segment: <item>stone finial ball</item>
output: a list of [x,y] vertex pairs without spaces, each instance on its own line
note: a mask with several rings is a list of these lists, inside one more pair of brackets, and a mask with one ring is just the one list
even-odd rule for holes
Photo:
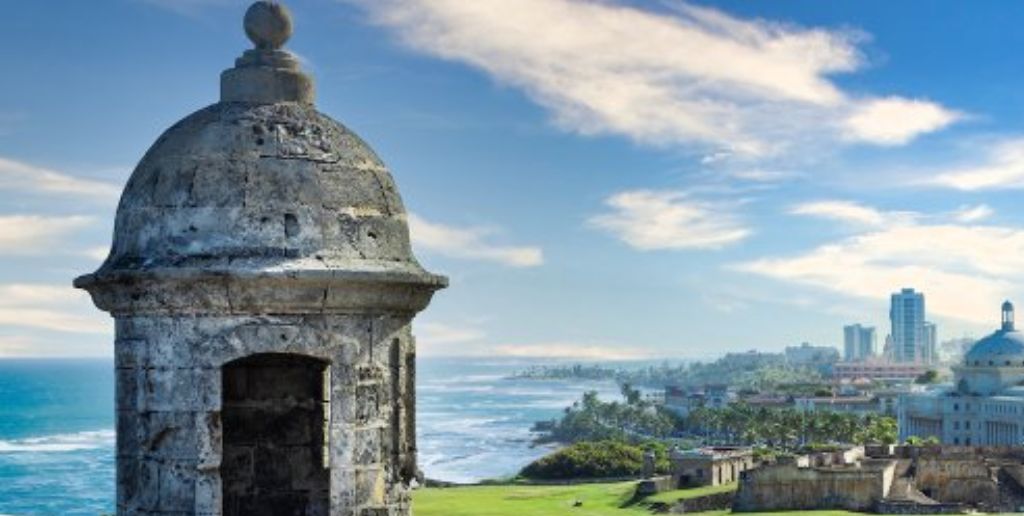
[[292,35],[293,29],[292,17],[290,12],[284,5],[273,1],[262,0],[254,3],[247,11],[244,18],[244,26],[246,34],[258,49],[273,50],[280,49]]

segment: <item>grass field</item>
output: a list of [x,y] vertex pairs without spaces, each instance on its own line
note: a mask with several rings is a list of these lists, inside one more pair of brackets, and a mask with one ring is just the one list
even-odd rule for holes
[[[675,500],[730,490],[734,486],[681,490],[662,493],[639,501],[632,500],[636,482],[619,482],[560,486],[500,485],[422,489],[414,492],[414,515],[420,516],[651,516],[650,504],[656,502],[670,503]],[[801,513],[810,515],[831,516],[855,514],[841,511],[817,511]],[[710,515],[727,513],[719,512],[703,514]],[[758,513],[767,516],[773,513]]]

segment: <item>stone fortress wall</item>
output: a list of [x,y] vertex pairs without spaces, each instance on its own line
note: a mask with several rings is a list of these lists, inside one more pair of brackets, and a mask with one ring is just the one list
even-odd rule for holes
[[741,477],[733,508],[737,512],[834,509],[867,512],[902,513],[945,513],[972,510],[1018,512],[1024,507],[1024,448],[1014,447],[972,448],[968,447],[947,447],[876,446],[855,449],[841,454],[822,454],[792,458],[746,472]]
[[820,466],[801,465],[794,460],[767,466],[742,474],[733,509],[737,512],[784,510],[805,510],[840,509],[865,512],[873,509],[877,501],[886,497],[895,469],[895,461],[868,462],[859,464]]

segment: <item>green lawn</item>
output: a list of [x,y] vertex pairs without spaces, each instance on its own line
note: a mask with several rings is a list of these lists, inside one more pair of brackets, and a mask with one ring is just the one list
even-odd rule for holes
[[[734,489],[734,486],[689,489],[662,493],[639,502],[632,501],[636,482],[584,484],[564,486],[498,485],[445,488],[418,489],[414,494],[414,516],[650,516],[649,502],[670,502],[675,500]],[[835,516],[855,514],[841,511],[817,511],[801,513],[824,516]],[[766,516],[773,513],[758,513],[759,516]],[[576,501],[583,502],[579,507],[575,506]],[[710,516],[716,513],[705,513]]]
[[644,499],[644,502],[649,503],[661,502],[662,503],[672,503],[678,500],[698,497],[713,494],[732,491],[736,490],[736,484],[726,484],[726,485],[695,488],[662,492]]

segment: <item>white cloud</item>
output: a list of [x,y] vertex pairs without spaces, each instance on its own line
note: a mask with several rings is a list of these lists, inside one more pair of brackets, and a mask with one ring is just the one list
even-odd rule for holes
[[864,37],[856,32],[797,27],[769,21],[737,18],[713,9],[681,4],[670,12],[640,9],[607,1],[559,0],[343,0],[364,6],[376,23],[388,28],[414,50],[479,68],[498,80],[523,90],[535,101],[549,110],[558,126],[584,134],[615,134],[652,144],[691,144],[745,156],[772,155],[797,142],[851,139],[886,145],[905,143],[920,134],[939,129],[955,121],[958,115],[933,102],[895,97],[850,97],[831,80],[830,75],[857,71],[864,63],[856,44]]
[[[763,183],[768,183],[777,182],[797,176],[797,173],[777,170],[751,169],[744,168],[744,169],[733,170],[728,172],[728,175],[734,178],[747,181]],[[701,162],[706,164],[706,159]]]
[[954,217],[957,221],[967,223],[976,222],[990,218],[994,213],[992,208],[985,204],[981,204],[974,206],[963,206],[954,212]]
[[650,350],[628,346],[612,346],[581,343],[553,341],[549,342],[526,344],[514,344],[494,346],[493,355],[511,357],[561,359],[588,360],[636,360],[654,358],[655,356]]
[[0,284],[0,326],[28,328],[71,333],[111,334],[111,326],[109,317],[93,309],[89,297],[86,293],[67,286],[36,284]]
[[477,328],[464,326],[456,326],[448,324],[428,322],[416,324],[416,333],[418,342],[428,345],[435,345],[458,344],[477,341],[485,337],[485,333],[481,330]]
[[486,336],[485,332],[473,324],[457,324],[430,322],[416,322],[414,330],[417,342],[418,352],[423,356],[457,356],[486,355],[489,351],[482,341]]
[[81,254],[96,261],[101,262],[105,260],[108,256],[110,251],[110,246],[97,246],[84,250]]
[[869,226],[878,226],[886,223],[888,217],[879,210],[854,202],[838,200],[827,200],[804,203],[797,205],[790,209],[790,214],[812,216],[845,222]]
[[904,145],[919,135],[942,129],[960,119],[962,115],[931,102],[897,97],[869,100],[856,107],[844,122],[846,138],[885,146]]
[[635,248],[643,251],[673,249],[717,249],[738,243],[752,234],[725,206],[693,199],[682,191],[633,190],[618,193],[605,200],[606,205],[611,208],[611,212],[591,217],[588,223],[593,227],[606,231]]
[[81,216],[50,217],[34,215],[11,215],[9,216],[0,216],[0,255],[53,253],[62,251],[61,238],[75,231],[91,225],[94,221],[93,217]]
[[78,178],[56,171],[0,157],[0,190],[49,194],[59,194],[63,195],[88,198],[104,201],[116,201],[120,193],[120,188],[115,185],[100,181]]
[[37,342],[30,338],[23,336],[0,336],[0,357],[5,358],[14,357],[37,356],[36,347]]
[[512,267],[535,267],[543,264],[543,252],[538,246],[511,246],[497,245],[486,241],[495,231],[489,229],[476,227],[461,228],[430,222],[414,214],[409,214],[409,224],[413,243],[418,248],[453,258],[489,261]]
[[980,159],[981,164],[956,167],[933,174],[924,183],[939,186],[968,191],[1008,188],[1024,188],[1024,137],[1007,139],[988,145],[983,145],[983,154]]
[[1014,293],[1024,278],[1024,228],[961,224],[949,221],[923,222],[924,216],[903,217],[885,212],[883,218],[892,222],[873,227],[860,234],[823,245],[797,256],[764,258],[735,265],[736,269],[793,283],[812,286],[841,295],[883,301],[892,292],[911,285],[927,294],[929,312],[942,316],[990,326],[1000,302]]

